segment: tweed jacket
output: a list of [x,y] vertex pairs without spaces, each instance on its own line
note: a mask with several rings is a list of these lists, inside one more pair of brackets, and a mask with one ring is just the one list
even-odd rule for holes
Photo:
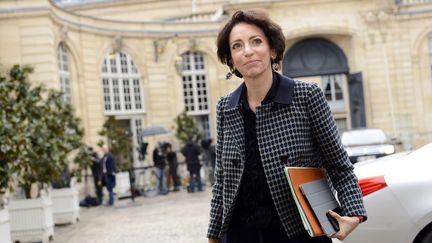
[[[343,214],[350,216],[358,215],[366,217],[361,194],[353,168],[343,147],[332,114],[321,89],[317,85],[296,80],[277,74],[280,80],[280,84],[273,102],[259,106],[256,110],[256,126],[259,151],[268,184],[276,209],[289,238],[306,233],[283,171],[284,166],[309,167],[323,167],[327,169],[331,183],[337,192]],[[234,91],[227,95],[220,98],[217,105],[217,119],[216,123],[217,131],[216,160],[215,174],[216,180],[212,190],[213,196],[211,202],[210,219],[207,237],[218,239],[227,230],[230,222],[243,172],[245,160],[245,148],[243,118],[239,102],[242,90],[242,85]]]

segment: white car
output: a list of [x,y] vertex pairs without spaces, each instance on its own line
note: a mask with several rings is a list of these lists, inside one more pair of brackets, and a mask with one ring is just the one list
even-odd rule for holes
[[383,130],[374,128],[364,128],[362,129],[356,129],[343,132],[341,139],[342,142],[351,162],[354,163],[366,160],[374,159],[380,157],[386,156],[395,153],[395,145],[392,141],[388,139]]
[[432,142],[413,152],[409,152],[399,153],[378,159],[368,161],[360,162],[354,165],[356,174],[363,194],[366,211],[368,216],[368,220],[360,225],[356,230],[342,242],[347,243],[432,243]]

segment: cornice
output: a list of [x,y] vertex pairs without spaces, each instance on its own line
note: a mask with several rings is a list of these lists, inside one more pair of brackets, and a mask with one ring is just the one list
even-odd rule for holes
[[46,1],[45,3],[38,6],[24,7],[26,6],[18,6],[0,9],[0,19],[15,18],[27,18],[44,15],[49,17],[58,25],[66,26],[70,29],[101,34],[110,36],[114,35],[135,36],[161,37],[180,36],[193,36],[214,35],[219,31],[220,25],[220,21],[181,22],[157,21],[147,21],[143,22],[129,21],[120,21],[101,19],[95,17],[82,15],[71,12],[58,7],[50,1]]

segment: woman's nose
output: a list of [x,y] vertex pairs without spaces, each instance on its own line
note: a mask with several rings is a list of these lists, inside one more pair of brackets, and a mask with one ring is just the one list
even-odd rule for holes
[[246,43],[248,44],[245,44],[244,51],[245,56],[251,56],[249,55],[253,54],[253,50],[250,44]]

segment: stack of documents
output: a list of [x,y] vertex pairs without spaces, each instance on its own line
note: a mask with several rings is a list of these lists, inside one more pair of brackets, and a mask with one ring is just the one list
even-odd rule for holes
[[340,207],[328,184],[326,171],[322,168],[298,167],[285,167],[284,169],[294,199],[305,228],[311,237],[321,236],[324,235],[330,236],[338,231],[338,225],[330,221],[327,215],[328,211],[332,210],[340,214]]

